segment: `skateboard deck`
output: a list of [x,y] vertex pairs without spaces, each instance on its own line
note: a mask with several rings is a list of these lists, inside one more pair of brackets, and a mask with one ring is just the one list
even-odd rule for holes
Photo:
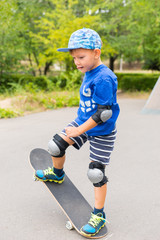
[[[62,184],[58,184],[51,182],[43,182],[62,210],[67,217],[69,221],[67,224],[69,224],[67,228],[71,230],[71,226],[80,234],[88,238],[94,238],[92,239],[100,238],[104,237],[107,233],[107,229],[106,225],[94,236],[85,236],[80,232],[81,227],[87,223],[90,218],[91,214],[93,210],[92,208],[83,196],[71,181],[68,177],[69,176],[65,175],[65,179],[63,183]],[[54,166],[53,165],[52,160],[50,155],[46,150],[38,148],[31,150],[30,157],[30,163],[34,170],[43,169]]]

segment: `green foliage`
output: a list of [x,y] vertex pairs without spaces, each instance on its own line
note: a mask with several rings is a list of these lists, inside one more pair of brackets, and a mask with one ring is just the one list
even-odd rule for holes
[[24,88],[24,86],[32,81],[33,77],[29,75],[13,74],[9,75],[11,74],[4,74],[0,76],[0,93],[3,93],[7,91],[10,92],[21,91],[22,88]]
[[81,85],[82,79],[82,73],[80,71],[76,70],[67,72],[62,72],[56,77],[57,79],[56,86],[59,88],[64,88],[68,90],[72,89],[76,89]]
[[35,77],[30,75],[12,74],[11,75],[7,74],[3,74],[0,78],[0,93],[8,92],[11,93],[19,93],[23,91],[21,90],[25,90],[29,92],[37,92],[42,90],[45,91],[52,91],[56,89],[64,89],[64,88],[68,90],[76,89],[81,85],[82,73],[77,70],[73,70],[75,71],[65,72],[61,72],[57,75],[48,77],[44,76],[39,76]]
[[71,71],[67,74],[69,75],[69,79],[67,83],[67,89],[75,89],[79,88],[82,82],[83,76],[83,75],[80,71],[76,70],[72,71]]
[[36,45],[43,46],[44,51],[39,54],[39,66],[44,67],[47,62],[53,62],[51,63],[57,62],[62,63],[66,71],[74,70],[74,67],[72,57],[68,54],[61,53],[57,52],[57,48],[68,46],[68,41],[72,33],[78,29],[85,27],[96,28],[98,25],[97,20],[100,18],[97,16],[91,16],[87,12],[85,16],[81,16],[77,17],[74,13],[75,13],[75,5],[76,1],[71,0],[67,1],[67,8],[63,0],[54,0],[55,8],[50,13],[46,13],[41,19],[37,21],[37,28],[39,29],[38,33],[29,32],[31,37]]
[[[54,92],[56,91],[48,92],[41,91],[37,92],[24,92],[26,91],[21,92],[21,95],[15,96],[14,94],[14,100],[12,103],[11,109],[2,109],[0,107],[0,118],[10,118],[20,116],[27,113],[44,111],[48,109],[55,109],[65,107],[69,107],[78,106],[79,104],[79,91],[77,90],[70,91],[72,90],[68,91],[60,91]],[[17,109],[15,110],[17,111],[13,110],[12,109]]]
[[[147,70],[148,69],[160,70],[160,1],[154,0],[150,1],[142,0],[136,1],[138,0],[132,0],[132,9],[130,17],[130,23],[128,27],[130,30],[131,34],[134,38],[136,40],[137,38],[136,47],[141,53],[142,58],[144,61],[144,66]],[[133,48],[133,46],[130,47]]]
[[121,85],[122,82],[125,77],[131,78],[135,76],[135,77],[142,76],[145,74],[137,73],[115,73],[117,77],[118,81],[118,89],[121,89],[122,88]]
[[[24,91],[34,94],[42,91],[47,92],[66,90],[73,91],[73,90],[77,91],[81,84],[83,76],[79,70],[75,70],[68,72],[60,72],[58,75],[49,77],[43,76],[34,77],[34,76],[15,74],[17,75],[5,75],[1,78],[1,82],[0,93],[20,94]],[[118,80],[118,88],[124,91],[129,91],[127,90],[135,91],[133,90],[142,91],[147,91],[153,88],[159,76],[158,74],[144,74],[140,73],[136,74],[130,73],[116,73]],[[62,104],[63,101],[60,97],[57,104],[63,105],[64,107],[65,103]],[[53,104],[47,103],[50,107]],[[45,103],[45,97],[42,102]],[[70,101],[68,100],[68,104],[70,105]],[[77,105],[77,98],[75,101]]]
[[[43,111],[49,109],[53,109],[65,107],[79,106],[79,89],[81,82],[82,76],[79,71],[76,70],[72,72],[62,72],[55,76],[51,76],[47,78],[46,76],[35,77],[27,75],[4,75],[1,81],[1,86],[0,90],[4,88],[3,95],[4,99],[4,93],[10,94],[10,97],[14,96],[14,101],[12,101],[12,105],[11,107],[15,110],[9,109],[0,109],[0,118],[4,118],[15,117],[22,115],[27,112],[32,112]],[[146,91],[151,90],[154,86],[159,76],[158,74],[133,74],[116,73],[117,77],[118,77],[119,89],[122,89],[124,91]]]
[[79,96],[78,91],[75,92],[71,91],[67,91],[65,95],[64,94],[60,95],[62,94],[58,94],[56,97],[56,100],[52,106],[51,104],[52,108],[56,108],[69,107],[78,106],[79,104]]
[[[1,79],[0,80],[0,93],[4,93],[6,92],[10,93],[19,94],[24,91],[26,91],[34,94],[34,93],[42,91],[49,92],[55,91],[68,90],[70,91],[79,89],[80,86],[82,81],[83,76],[81,72],[77,70],[73,70],[75,71],[65,72],[61,72],[58,74],[59,75],[46,77],[47,76],[40,76],[34,77],[34,76],[15,74],[17,75],[3,75]],[[149,74],[135,73],[137,74],[131,73],[116,73],[118,80],[118,88],[121,89],[125,91],[130,90],[134,91],[135,90],[141,91],[142,90],[147,91],[150,89],[152,89],[159,76],[158,74]]]
[[11,118],[19,116],[20,115],[16,112],[12,110],[8,109],[4,109],[0,108],[0,119],[5,118]]
[[[10,72],[14,73],[18,71],[35,75],[47,75],[54,64],[57,64],[67,71],[75,70],[71,55],[57,52],[57,48],[67,46],[69,38],[72,32],[83,27],[87,27],[95,29],[100,35],[103,41],[102,58],[110,58],[110,62],[113,65],[116,58],[121,57],[125,60],[131,62],[135,60],[142,60],[145,64],[145,68],[150,69],[155,69],[160,70],[160,1],[154,0],[150,1],[142,0],[113,0],[115,1],[107,0],[106,1],[100,0],[34,0],[30,1],[26,0],[0,0],[0,76],[4,73]],[[59,84],[61,86],[67,85],[68,80],[62,80]],[[48,85],[43,79],[43,84]],[[62,77],[62,79],[66,79],[68,77]],[[27,87],[31,88],[30,83]]]
[[128,74],[121,76],[120,81],[120,83],[119,81],[121,90],[126,91],[147,91],[152,90],[155,84],[158,79],[159,75],[153,74]]
[[157,70],[160,71],[160,19],[159,22],[159,28],[157,29],[150,29],[148,32],[147,36],[145,36],[144,41],[144,57],[145,61],[144,68],[147,69]]
[[[25,27],[22,21],[21,22],[22,13],[18,13],[17,10],[17,5],[15,0],[1,0],[0,3],[0,57],[0,71],[1,75],[3,72],[12,71],[10,70],[15,71],[16,67],[19,63],[19,60],[24,58],[25,57],[24,46],[24,42],[22,38],[21,40],[20,33],[20,29],[25,29]],[[22,66],[19,66],[19,71],[21,67]]]

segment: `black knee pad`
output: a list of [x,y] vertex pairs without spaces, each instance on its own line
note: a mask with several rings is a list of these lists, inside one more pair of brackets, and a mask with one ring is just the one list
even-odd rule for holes
[[107,183],[108,182],[108,178],[105,175],[105,167],[102,163],[98,162],[91,162],[89,165],[89,169],[87,174],[89,179],[93,184],[96,187],[100,187]]
[[52,137],[54,138],[50,140],[48,144],[48,150],[51,155],[51,156],[56,157],[62,157],[66,154],[65,153],[66,148],[70,145],[59,135],[57,134]]

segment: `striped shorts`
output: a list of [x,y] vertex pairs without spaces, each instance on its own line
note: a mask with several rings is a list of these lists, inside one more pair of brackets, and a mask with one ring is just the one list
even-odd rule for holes
[[[114,148],[114,144],[116,137],[117,129],[116,131],[116,127],[109,135],[99,136],[89,136],[85,133],[79,136],[69,138],[74,142],[73,146],[77,149],[79,150],[87,140],[89,141],[90,145],[90,160],[100,162],[105,165],[108,165],[110,160],[110,156]],[[78,127],[79,125],[74,121],[73,121],[67,125],[67,127],[69,126],[74,127]],[[64,128],[61,133],[65,135],[66,135],[65,130]]]

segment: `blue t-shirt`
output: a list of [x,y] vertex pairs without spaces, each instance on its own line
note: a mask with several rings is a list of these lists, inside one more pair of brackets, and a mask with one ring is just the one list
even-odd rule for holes
[[102,64],[90,71],[85,73],[85,75],[82,84],[80,88],[80,101],[79,108],[77,113],[78,117],[74,120],[80,125],[82,124],[90,118],[97,110],[97,106],[98,104],[103,105],[110,105],[112,110],[112,116],[110,119],[86,132],[88,136],[96,136],[107,135],[111,133],[115,127],[115,124],[120,111],[119,106],[117,102],[117,98],[116,94],[117,90],[117,78],[115,74],[106,66]]

